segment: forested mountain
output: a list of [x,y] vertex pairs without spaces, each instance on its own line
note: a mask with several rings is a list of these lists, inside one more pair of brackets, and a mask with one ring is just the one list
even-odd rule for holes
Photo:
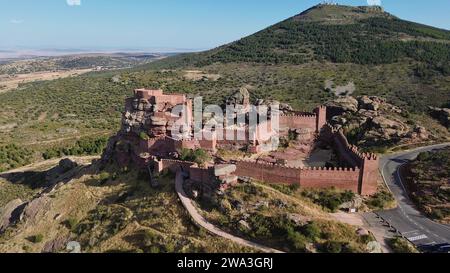
[[446,75],[450,75],[450,31],[440,29],[402,20],[384,11],[379,7],[355,7],[331,5],[318,5],[300,14],[243,39],[207,52],[196,54],[187,54],[163,61],[159,64],[168,64],[174,62],[180,65],[188,65],[202,66],[215,63],[246,62],[269,64],[302,64],[314,61],[339,63],[374,64],[389,64],[408,59],[420,62],[417,70],[430,69]]

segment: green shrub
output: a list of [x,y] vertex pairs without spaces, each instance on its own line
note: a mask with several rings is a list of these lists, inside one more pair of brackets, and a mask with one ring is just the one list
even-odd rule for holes
[[54,158],[57,158],[65,156],[83,156],[100,155],[105,148],[108,142],[108,137],[102,137],[98,138],[86,138],[78,140],[74,145],[67,147],[60,147],[48,149],[42,153],[42,157],[46,160]]
[[367,205],[372,209],[383,209],[390,205],[391,203],[395,201],[395,199],[391,192],[386,191],[382,191],[377,193],[368,200]]
[[429,152],[422,152],[424,153],[420,153],[417,158],[417,160],[424,162],[425,161],[429,160],[431,155]]
[[180,159],[184,161],[188,161],[197,163],[198,165],[202,166],[211,159],[211,158],[207,152],[206,150],[200,149],[193,150],[189,149],[183,149],[179,152],[180,156]]
[[103,172],[99,174],[98,178],[101,184],[103,184],[107,182],[110,178],[110,173],[106,172]]
[[73,229],[73,232],[76,228],[78,223],[78,220],[74,218],[71,218],[67,219],[64,223],[64,224],[68,229],[72,231]]
[[0,146],[0,172],[1,172],[20,167],[30,164],[32,162],[33,154],[33,150],[19,146],[15,144],[11,144],[4,146]]
[[36,244],[40,243],[44,240],[44,236],[42,234],[38,234],[33,236],[32,235],[29,239],[30,242],[31,240],[31,242]]
[[146,133],[147,132],[141,131],[139,134],[140,139],[144,140],[148,140],[149,138],[148,134]]
[[293,250],[296,252],[302,253],[306,251],[306,246],[308,242],[308,240],[305,236],[300,233],[295,231],[292,229],[288,229],[288,234],[287,238]]
[[301,230],[304,235],[308,238],[314,241],[319,238],[320,238],[321,234],[321,230],[318,224],[314,222],[311,222],[304,226],[303,226]]
[[388,239],[388,244],[395,253],[416,253],[420,252],[415,248],[415,246],[405,239],[400,237],[396,237],[389,240]]
[[329,241],[331,242],[326,242],[324,246],[324,251],[327,253],[341,253],[343,249],[342,247],[342,243],[334,241]]
[[302,195],[307,198],[312,200],[315,203],[331,211],[332,212],[336,212],[342,204],[352,201],[356,195],[350,191],[339,191],[332,189],[329,190],[306,190],[302,192]]

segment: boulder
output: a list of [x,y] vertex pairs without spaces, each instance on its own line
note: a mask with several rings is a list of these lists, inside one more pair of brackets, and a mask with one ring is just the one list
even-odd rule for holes
[[214,175],[217,177],[222,176],[226,176],[232,174],[236,171],[237,168],[236,165],[232,164],[219,164],[214,167]]
[[62,175],[72,170],[77,167],[78,167],[78,163],[75,162],[67,158],[68,159],[62,159],[57,166],[47,171],[45,177],[47,184],[48,187],[53,186],[53,183]]
[[[81,253],[81,245],[80,243],[75,241],[72,241],[68,243],[67,242],[66,251],[70,253],[77,254]],[[93,245],[96,243],[91,242],[95,240],[96,239],[92,237],[89,243]],[[92,240],[93,238],[94,240]]]
[[428,132],[425,127],[420,126],[416,126],[414,130],[414,132],[417,136],[419,139],[424,140],[429,139],[429,135],[430,136]]
[[234,175],[228,175],[224,176],[220,176],[219,179],[222,184],[234,184],[238,182],[238,177]]
[[15,216],[17,210],[24,204],[22,200],[20,199],[16,199],[11,201],[7,204],[1,209],[0,210],[0,233],[1,233],[12,224],[18,220]]
[[363,96],[359,98],[358,97],[359,108],[368,110],[377,111],[380,109],[380,106],[383,101],[377,97],[373,97]]
[[333,101],[326,104],[327,108],[334,114],[332,115],[339,115],[345,112],[357,112],[358,110],[358,100],[350,96],[348,97],[341,97]]
[[42,253],[57,253],[63,250],[66,246],[69,240],[67,237],[59,237],[46,243],[43,249],[42,248]]
[[58,165],[61,172],[63,172],[63,173],[71,170],[77,167],[78,167],[78,163],[73,161],[69,159],[62,159],[59,163]]
[[379,242],[373,241],[368,243],[366,249],[369,253],[376,254],[383,253],[382,248]]
[[39,212],[44,212],[48,210],[47,206],[48,206],[50,202],[50,198],[44,195],[40,197],[33,200],[26,205],[22,214],[20,218],[26,221],[34,222]]
[[251,230],[251,227],[249,223],[244,220],[240,220],[238,223],[241,228],[245,230]]
[[299,214],[288,214],[287,216],[289,220],[290,220],[298,226],[304,226],[310,222],[311,221],[311,217],[307,217]]
[[357,231],[357,234],[360,236],[366,236],[370,235],[369,231],[363,228],[359,228]]
[[247,88],[241,88],[240,89],[227,99],[226,104],[229,105],[242,105],[246,106],[249,105],[250,101],[250,94]]

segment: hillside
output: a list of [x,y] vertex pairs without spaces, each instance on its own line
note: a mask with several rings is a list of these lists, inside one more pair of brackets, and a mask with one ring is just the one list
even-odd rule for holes
[[[249,65],[256,66],[260,64],[271,65],[260,69],[260,77],[276,67],[289,67],[293,70],[277,76],[278,80],[289,79],[296,69],[303,73],[317,75],[308,81],[303,79],[298,82],[315,90],[307,92],[298,86],[296,92],[308,94],[299,98],[308,99],[310,92],[319,93],[323,87],[323,81],[330,80],[337,80],[336,84],[355,83],[359,94],[391,96],[391,100],[424,110],[426,104],[441,105],[443,100],[450,100],[449,84],[450,68],[450,31],[402,20],[378,8],[370,7],[357,7],[326,5],[318,5],[300,14],[240,40],[206,52],[180,55],[152,64],[146,68],[169,68],[174,69],[193,67],[216,71],[227,70],[229,66]],[[434,100],[429,94],[440,96],[440,102]],[[317,84],[318,77],[322,81]]]
[[450,221],[450,211],[449,207],[450,197],[450,149],[448,147],[444,149],[420,154],[417,159],[407,164],[404,168],[404,174],[410,194],[412,198],[419,208],[423,212],[433,219],[448,224]]
[[[0,252],[11,253],[67,252],[66,247],[69,241],[77,241],[81,246],[81,251],[87,253],[123,252],[142,253],[229,253],[250,253],[256,250],[243,247],[223,238],[211,235],[194,225],[175,193],[175,175],[168,173],[160,177],[158,187],[151,187],[148,181],[148,173],[133,169],[119,169],[112,164],[101,170],[93,156],[60,161],[54,160],[0,174]],[[216,225],[243,238],[277,247],[288,252],[318,252],[323,253],[380,251],[377,243],[373,249],[375,238],[363,227],[342,222],[328,213],[356,197],[348,192],[324,193],[314,201],[309,198],[316,193],[301,196],[299,188],[287,187],[278,189],[252,182],[245,182],[213,202],[203,202],[199,205],[205,215]]]
[[[0,174],[0,253],[17,253],[66,252],[66,246],[70,240],[80,243],[82,252],[87,253],[127,252],[134,253],[175,253],[198,252],[202,253],[227,252],[254,252],[254,249],[247,249],[221,238],[211,236],[194,225],[178,200],[174,187],[173,176],[161,177],[161,186],[156,189],[150,187],[145,173],[141,175],[137,170],[119,171],[112,168],[100,171],[96,165],[90,165],[91,158],[74,158],[78,165],[62,169],[63,165],[50,161],[43,165],[17,170],[8,174]],[[16,208],[22,210],[20,219],[3,217]],[[34,175],[34,184],[28,178]]]
[[224,63],[235,62],[251,62],[269,64],[301,64],[313,61],[330,61],[336,63],[381,64],[393,63],[402,59],[408,58],[427,63],[444,75],[449,75],[450,71],[449,61],[450,37],[450,32],[448,31],[402,20],[378,8],[370,7],[357,7],[326,5],[318,5],[300,14],[243,39],[207,52],[180,56],[161,62],[166,63],[183,60],[187,64],[201,66],[218,62]]
[[82,54],[52,57],[39,57],[28,59],[10,60],[3,64],[0,63],[0,74],[14,75],[15,74],[24,74],[47,71],[54,71],[78,69],[83,69],[96,68],[100,67],[104,69],[112,69],[132,67],[133,66],[150,62],[156,59],[164,57],[164,55],[156,54],[136,53],[138,54],[124,53],[117,53],[113,54]]

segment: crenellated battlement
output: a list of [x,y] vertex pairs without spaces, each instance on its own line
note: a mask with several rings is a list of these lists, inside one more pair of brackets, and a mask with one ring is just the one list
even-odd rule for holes
[[257,166],[260,168],[266,167],[270,167],[281,168],[287,170],[301,170],[301,168],[299,167],[293,167],[287,166],[280,164],[271,163],[263,162],[259,162],[252,160],[244,159],[240,161],[237,161],[237,164],[248,164],[248,166]]
[[354,168],[332,167],[294,167],[288,166],[281,164],[263,162],[259,162],[254,160],[248,159],[243,159],[239,161],[237,161],[237,164],[245,165],[250,166],[254,166],[258,168],[270,167],[275,168],[279,168],[287,170],[308,171],[318,171],[349,172],[360,171],[360,169],[358,168]]
[[196,163],[195,162],[185,161],[170,159],[163,159],[160,161],[168,163],[181,164],[189,164],[196,165]]
[[321,171],[340,172],[355,172],[355,171],[359,172],[361,170],[358,168],[352,168],[334,167],[304,167],[306,168],[301,168],[302,171]]
[[283,114],[285,115],[280,115],[281,118],[286,117],[304,118],[314,118],[318,117],[314,114]]

